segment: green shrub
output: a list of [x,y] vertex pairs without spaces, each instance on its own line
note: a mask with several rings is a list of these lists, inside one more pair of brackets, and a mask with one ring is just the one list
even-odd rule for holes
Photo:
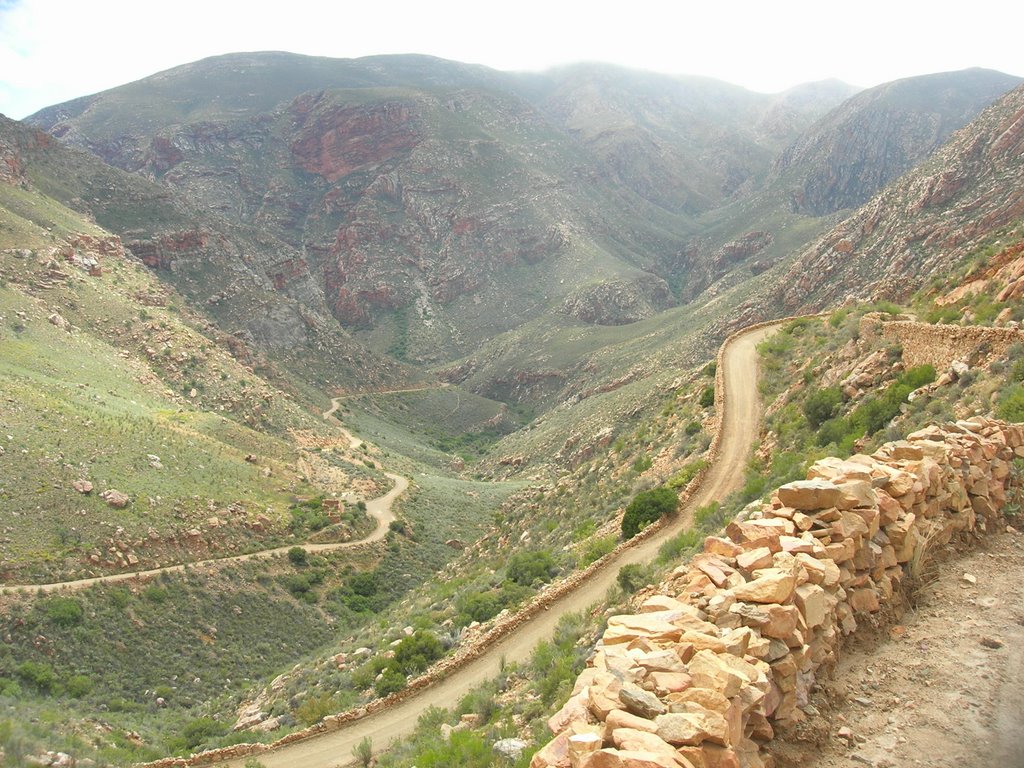
[[335,712],[338,707],[334,698],[330,693],[324,692],[318,695],[307,696],[295,709],[295,719],[307,727],[319,722],[325,717]]
[[842,393],[838,385],[818,390],[805,399],[802,410],[809,423],[816,429],[822,424],[836,415],[843,401]]
[[522,586],[532,586],[536,581],[545,582],[551,579],[557,571],[555,563],[550,553],[546,550],[537,550],[533,551],[515,553],[510,560],[507,569],[507,577],[512,581]]
[[67,695],[73,698],[81,698],[86,695],[92,690],[93,686],[92,680],[87,675],[74,675],[65,682],[65,688]]
[[390,666],[385,668],[374,684],[374,688],[377,696],[382,698],[394,693],[398,692],[405,688],[406,684],[406,676],[404,675],[394,667]]
[[705,387],[701,394],[698,402],[701,408],[706,408],[714,405],[715,395],[715,386],[712,384]]
[[701,430],[701,423],[695,420],[688,423],[685,428],[684,431],[687,436],[693,436]]
[[580,564],[583,568],[587,566],[613,551],[616,545],[616,537],[613,535],[601,537],[591,540],[587,545],[582,555]]
[[52,666],[44,662],[27,661],[20,664],[16,669],[17,676],[24,682],[30,685],[43,694],[51,694],[55,692],[58,686],[58,678]]
[[83,616],[83,609],[80,603],[73,598],[57,596],[46,599],[43,604],[47,619],[58,626],[67,627],[75,626],[81,623]]
[[427,631],[417,631],[412,635],[402,639],[396,648],[393,660],[396,668],[401,672],[407,675],[422,672],[435,660],[443,656],[444,650],[439,640],[431,633]]
[[228,726],[209,717],[203,717],[191,721],[185,725],[179,738],[175,740],[176,744],[173,751],[191,750],[212,739],[225,735],[228,731]]
[[669,488],[676,489],[685,488],[697,475],[700,472],[707,467],[708,463],[707,459],[698,459],[687,464],[668,480],[666,484]]
[[616,578],[618,584],[623,591],[628,594],[632,594],[649,583],[651,578],[651,574],[650,569],[641,564],[634,563],[625,565],[620,568]]
[[1012,384],[1003,392],[999,399],[996,409],[996,414],[998,418],[1011,422],[1024,422],[1024,387],[1020,384]]
[[290,562],[296,566],[306,566],[308,563],[308,554],[305,549],[299,546],[293,546],[288,550],[287,555]]
[[663,486],[658,488],[638,493],[626,508],[622,522],[622,533],[625,539],[631,538],[647,525],[674,512],[678,503],[678,498],[675,492],[669,487]]

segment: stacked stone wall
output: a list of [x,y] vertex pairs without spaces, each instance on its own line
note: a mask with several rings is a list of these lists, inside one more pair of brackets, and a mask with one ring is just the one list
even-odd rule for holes
[[932,427],[880,448],[875,454],[817,461],[806,480],[779,487],[769,504],[729,525],[723,535],[706,539],[703,553],[679,568],[643,601],[637,614],[612,617],[589,666],[577,680],[571,700],[548,723],[556,737],[535,755],[532,768],[691,768],[760,768],[773,762],[767,749],[778,725],[800,721],[816,676],[834,664],[843,638],[856,630],[858,622],[885,609],[913,578],[931,551],[961,534],[999,528],[1015,457],[1024,457],[1024,427],[976,418],[942,428]]
[[884,321],[878,314],[870,314],[863,317],[860,324],[860,336],[865,339],[880,337],[901,347],[903,360],[907,368],[929,363],[940,371],[947,370],[954,361],[960,361],[974,365],[984,364],[993,359],[1006,356],[1009,347],[1018,343],[1024,343],[1024,331],[1014,328],[1003,328],[922,323],[904,320],[894,321]]

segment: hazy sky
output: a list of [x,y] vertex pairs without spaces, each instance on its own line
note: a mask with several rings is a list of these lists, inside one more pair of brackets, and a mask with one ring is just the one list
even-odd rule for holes
[[285,0],[281,2],[218,0],[165,0],[158,4],[142,0],[0,0],[0,112],[19,119],[42,107],[139,79],[155,72],[212,55],[236,51],[277,50],[345,58],[388,53],[422,53],[509,70],[536,70],[580,60],[609,62],[666,73],[707,75],[763,92],[775,92],[803,82],[833,77],[865,87],[905,76],[980,66],[1024,76],[1024,50],[1020,43],[1024,6],[1019,0],[915,1],[746,0],[656,1],[502,0],[383,0]]

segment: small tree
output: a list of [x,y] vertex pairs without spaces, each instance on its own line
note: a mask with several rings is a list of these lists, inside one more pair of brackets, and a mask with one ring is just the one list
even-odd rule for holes
[[630,503],[624,514],[622,522],[622,531],[624,539],[630,539],[647,525],[674,512],[678,503],[678,498],[675,492],[670,488],[663,486],[658,488],[638,493]]

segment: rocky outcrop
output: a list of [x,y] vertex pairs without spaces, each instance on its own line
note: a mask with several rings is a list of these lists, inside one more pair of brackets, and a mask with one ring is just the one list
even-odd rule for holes
[[566,314],[588,323],[603,325],[621,325],[645,319],[670,306],[672,299],[668,284],[663,280],[653,275],[646,275],[633,280],[607,281],[579,288],[564,300],[561,310]]
[[808,479],[780,487],[768,504],[738,517],[721,536],[706,539],[703,553],[675,571],[643,600],[636,615],[613,616],[566,706],[549,721],[556,738],[533,757],[532,768],[596,768],[607,765],[735,766],[751,767],[774,765],[769,749],[776,727],[801,721],[817,674],[835,663],[843,638],[857,629],[859,619],[883,610],[917,573],[932,549],[961,535],[999,528],[1013,458],[1024,457],[1024,427],[977,418],[915,433],[906,440],[884,445],[872,456],[820,460],[809,470]]
[[1024,85],[1013,90],[955,135],[923,165],[902,177],[801,254],[776,284],[776,288],[752,302],[792,312],[840,304],[847,298],[903,300],[934,276],[947,273],[987,237],[1024,215],[1024,120]]

